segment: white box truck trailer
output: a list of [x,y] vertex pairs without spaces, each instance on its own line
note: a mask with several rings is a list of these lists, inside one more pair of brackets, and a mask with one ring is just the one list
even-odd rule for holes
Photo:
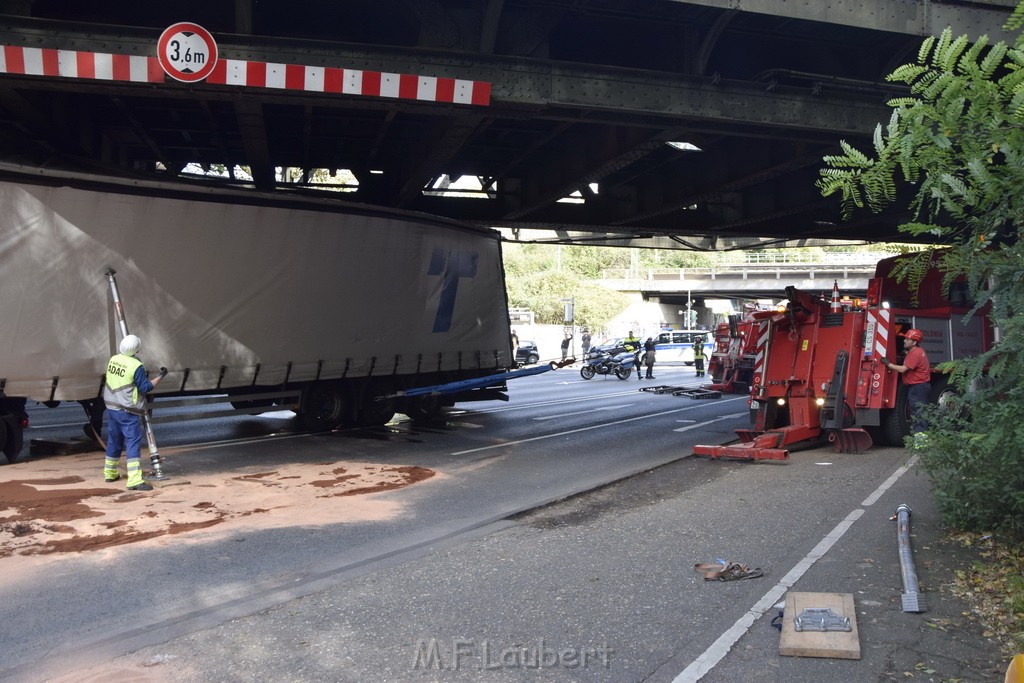
[[81,401],[94,429],[102,419],[101,387],[105,365],[121,337],[113,313],[107,271],[114,270],[131,331],[144,339],[141,358],[152,372],[163,365],[171,371],[154,393],[158,396],[224,394],[238,409],[254,413],[275,403],[294,407],[309,429],[322,430],[348,423],[383,424],[398,410],[420,418],[457,399],[502,397],[503,383],[477,388],[469,395],[392,397],[401,390],[487,376],[513,367],[500,239],[497,233],[430,216],[296,195],[282,197],[230,188],[123,180],[0,165],[0,446],[10,462],[24,457],[25,402]]

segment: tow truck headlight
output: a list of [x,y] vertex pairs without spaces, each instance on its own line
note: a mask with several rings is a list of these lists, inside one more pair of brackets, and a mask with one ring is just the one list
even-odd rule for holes
[[816,405],[820,407],[824,405],[825,401],[825,399],[821,397],[820,397],[816,399]]
[[783,406],[786,404],[786,400],[787,399],[779,397],[776,402],[778,406]]

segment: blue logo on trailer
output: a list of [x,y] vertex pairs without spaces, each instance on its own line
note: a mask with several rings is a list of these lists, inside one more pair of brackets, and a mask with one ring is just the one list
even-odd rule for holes
[[460,278],[475,278],[479,257],[478,252],[467,252],[452,250],[435,247],[432,253],[427,275],[440,275],[442,279],[442,288],[433,328],[434,333],[450,331]]

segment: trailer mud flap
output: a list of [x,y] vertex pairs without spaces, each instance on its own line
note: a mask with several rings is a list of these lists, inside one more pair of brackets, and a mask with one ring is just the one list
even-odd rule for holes
[[873,440],[866,430],[859,428],[847,428],[840,430],[830,431],[828,437],[829,441],[831,441],[835,452],[844,453],[853,453],[857,454],[862,453],[869,449],[873,444]]

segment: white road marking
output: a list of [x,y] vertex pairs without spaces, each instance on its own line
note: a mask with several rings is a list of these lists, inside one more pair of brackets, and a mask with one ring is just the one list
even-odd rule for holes
[[[599,424],[530,438],[504,442],[476,448],[450,453],[450,455],[462,455],[497,448],[501,448],[578,433],[591,430],[605,428],[625,423],[693,410],[703,407],[708,404],[700,404],[677,409],[644,415]],[[718,403],[742,400],[747,400],[748,396],[740,396],[735,398],[721,399]]]
[[547,416],[535,417],[533,420],[540,421],[583,414],[587,414],[599,411],[615,410],[616,409],[627,407],[634,404],[617,404],[619,405],[597,407],[586,410]]
[[865,512],[864,508],[873,504],[911,467],[917,462],[918,456],[913,456],[906,464],[899,468],[868,497],[862,503],[862,507],[853,510],[773,587],[726,631],[706,650],[674,679],[674,683],[696,683],[725,657],[736,642],[749,630],[753,623],[782,598],[788,589],[793,586],[816,561],[825,555],[828,551]]
[[731,414],[723,416],[687,426],[674,429],[671,431],[678,432],[685,432],[696,428],[703,427],[711,423],[723,420],[747,416],[747,411],[742,413]]

